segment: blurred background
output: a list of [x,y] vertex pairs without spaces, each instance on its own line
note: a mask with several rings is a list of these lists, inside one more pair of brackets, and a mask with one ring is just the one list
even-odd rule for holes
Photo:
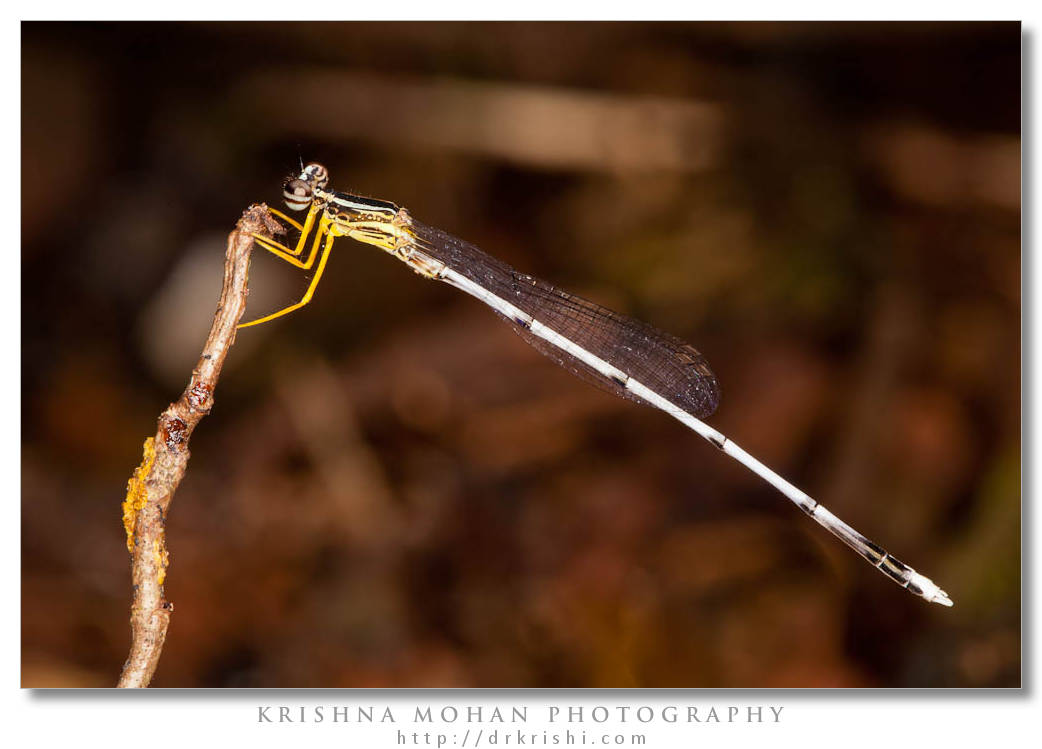
[[[724,392],[713,425],[952,594],[954,609],[930,605],[896,587],[759,480],[664,414],[599,392],[541,357],[475,299],[421,278],[376,248],[339,240],[314,302],[299,313],[239,334],[169,517],[167,597],[176,608],[154,686],[804,687],[1008,687],[1020,685],[1020,29],[1018,24],[24,24],[22,28],[22,578],[23,686],[113,686],[129,647],[130,577],[119,503],[161,409],[180,395],[204,342],[220,288],[225,238],[248,203],[280,201],[281,182],[306,160],[327,164],[335,187],[389,200],[519,268],[685,338],[708,357]],[[250,319],[297,301],[309,276],[259,251],[252,261]]]

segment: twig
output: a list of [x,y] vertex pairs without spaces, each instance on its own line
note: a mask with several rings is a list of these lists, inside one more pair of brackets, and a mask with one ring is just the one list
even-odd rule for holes
[[123,505],[125,526],[132,558],[133,598],[131,612],[132,644],[117,686],[123,688],[146,687],[152,679],[163,647],[173,607],[164,597],[163,584],[168,563],[165,535],[166,514],[174,494],[185,472],[189,456],[188,443],[195,426],[212,408],[214,390],[226,356],[235,339],[236,327],[246,307],[249,262],[253,245],[252,232],[265,234],[284,233],[282,227],[272,219],[265,205],[259,204],[247,209],[228,238],[224,282],[213,325],[199,361],[181,398],[166,409],[159,418],[157,432],[145,442],[143,460],[128,484],[127,496]]

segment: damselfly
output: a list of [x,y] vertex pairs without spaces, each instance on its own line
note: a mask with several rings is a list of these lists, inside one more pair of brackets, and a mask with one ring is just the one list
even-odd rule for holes
[[578,376],[624,398],[650,405],[671,415],[776,488],[793,503],[899,585],[929,601],[952,607],[952,600],[937,585],[850,527],[819,503],[760,462],[721,433],[700,420],[715,411],[720,397],[717,382],[704,357],[690,345],[649,325],[611,311],[516,270],[470,244],[414,220],[406,210],[392,203],[329,190],[329,173],[321,164],[309,164],[284,186],[284,200],[291,210],[309,210],[302,225],[280,211],[271,211],[301,231],[294,249],[257,234],[258,245],[302,270],[318,266],[308,288],[300,302],[239,327],[247,327],[275,319],[309,303],[321,278],[336,237],[346,237],[376,246],[392,254],[422,276],[447,283],[486,303],[532,346]]

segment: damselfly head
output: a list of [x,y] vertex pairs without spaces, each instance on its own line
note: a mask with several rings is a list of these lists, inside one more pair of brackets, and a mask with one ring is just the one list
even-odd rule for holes
[[329,181],[329,176],[328,171],[323,165],[316,163],[310,163],[303,168],[298,178],[305,181],[319,189],[324,189],[327,185]]
[[305,210],[310,204],[313,198],[313,191],[310,185],[302,179],[295,178],[285,183],[283,190],[283,196],[285,204],[292,210],[297,211]]
[[320,164],[312,163],[304,167],[299,176],[286,182],[283,189],[284,203],[292,210],[299,211],[307,209],[313,200],[315,189],[322,189],[328,184],[329,178],[327,169]]

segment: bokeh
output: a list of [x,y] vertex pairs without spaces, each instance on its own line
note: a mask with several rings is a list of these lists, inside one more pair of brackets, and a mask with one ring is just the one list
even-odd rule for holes
[[[113,686],[128,649],[130,577],[119,503],[158,413],[183,390],[209,327],[221,280],[225,236],[250,202],[279,203],[282,180],[310,160],[328,165],[336,188],[387,199],[521,269],[685,338],[709,358],[724,399],[710,422],[864,533],[940,583],[956,601],[952,610],[928,604],[897,588],[758,479],[664,414],[602,393],[544,359],[476,300],[420,277],[373,247],[339,240],[314,302],[290,316],[240,333],[216,393],[216,406],[193,436],[190,468],[169,512],[167,596],[176,608],[154,686],[797,687],[1011,687],[1021,683],[1020,30],[1019,24],[671,24],[601,23],[33,24],[23,25],[22,92],[22,685]],[[250,318],[299,299],[309,276],[258,250],[252,263]]]

